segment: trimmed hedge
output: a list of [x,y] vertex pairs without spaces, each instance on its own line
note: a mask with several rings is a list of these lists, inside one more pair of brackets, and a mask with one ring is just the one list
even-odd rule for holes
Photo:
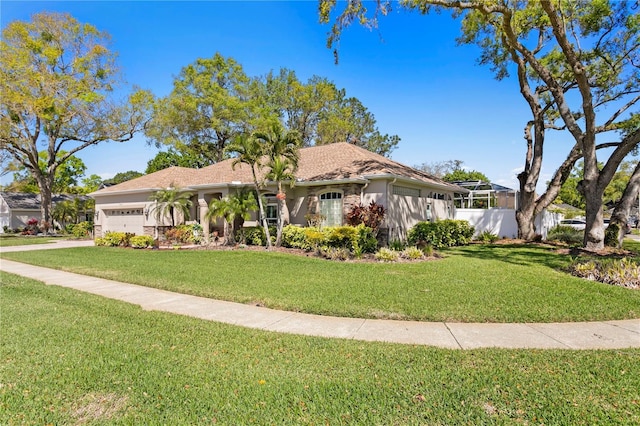
[[377,247],[377,242],[372,229],[362,224],[355,226],[347,226],[328,227],[320,229],[311,227],[307,228],[303,228],[291,225],[288,225],[283,228],[283,240],[282,244],[284,247],[297,248],[308,250],[315,250],[327,251],[330,249],[339,249],[344,250],[356,256],[359,256],[365,253],[372,253],[376,251]]
[[422,247],[429,245],[437,249],[448,247],[470,244],[475,229],[466,220],[454,220],[448,219],[434,222],[420,222],[413,227],[408,233],[408,244]]

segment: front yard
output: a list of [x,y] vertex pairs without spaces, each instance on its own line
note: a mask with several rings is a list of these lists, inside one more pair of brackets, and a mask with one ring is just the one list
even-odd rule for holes
[[[2,324],[0,355],[0,424],[360,424],[364,425],[485,424],[561,424],[566,425],[639,424],[640,350],[583,351],[505,350],[490,349],[467,351],[284,335],[202,321],[172,314],[144,311],[135,306],[2,273],[0,305]],[[101,252],[70,251],[67,258]],[[474,255],[458,256],[472,261]]]
[[54,242],[60,238],[49,236],[24,236],[17,234],[0,234],[0,247],[16,246],[25,245],[40,244],[44,244]]
[[337,316],[402,319],[429,321],[486,322],[551,322],[623,319],[640,317],[640,292],[576,278],[561,270],[571,261],[570,256],[558,254],[553,248],[540,246],[498,245],[474,245],[442,251],[446,258],[434,261],[394,264],[336,262],[287,254],[245,250],[223,251],[158,251],[98,247],[2,254],[6,258],[111,279],[212,298],[263,305],[271,308]]

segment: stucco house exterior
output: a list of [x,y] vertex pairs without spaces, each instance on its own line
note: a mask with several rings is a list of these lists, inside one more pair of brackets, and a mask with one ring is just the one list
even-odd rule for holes
[[[16,229],[25,227],[30,219],[34,219],[41,220],[41,199],[40,194],[28,193],[6,192],[0,192],[0,233],[3,232],[5,226],[10,229]],[[84,200],[89,199],[85,196],[66,194],[52,194],[52,202],[54,206],[58,203],[64,201],[72,201],[76,198],[80,198]],[[79,216],[79,220],[86,220],[87,218]]]
[[[404,238],[408,230],[419,221],[455,218],[454,194],[469,191],[392,160],[348,143],[337,143],[300,149],[298,170],[294,187],[286,186],[286,203],[289,211],[288,223],[307,227],[309,215],[322,214],[326,226],[345,224],[345,216],[355,204],[368,205],[372,200],[386,208],[386,216],[382,231],[389,239]],[[96,201],[94,226],[95,236],[99,237],[108,231],[122,231],[143,235],[155,235],[157,228],[169,225],[169,218],[161,218],[158,224],[154,213],[155,203],[149,199],[158,190],[173,186],[192,193],[190,219],[199,222],[207,236],[214,230],[222,230],[222,222],[210,223],[205,219],[210,200],[225,197],[244,187],[253,188],[251,169],[245,164],[232,165],[233,160],[229,159],[201,169],[172,167],[100,190],[90,194]],[[266,218],[276,224],[276,188],[274,183],[267,181],[262,193],[267,199]],[[244,226],[258,225],[256,215]]]

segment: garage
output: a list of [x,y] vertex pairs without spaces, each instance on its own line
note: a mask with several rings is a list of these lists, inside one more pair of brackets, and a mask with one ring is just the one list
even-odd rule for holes
[[132,233],[138,235],[143,235],[144,216],[142,208],[133,208],[131,209],[113,209],[104,211],[105,216],[104,231],[125,232]]

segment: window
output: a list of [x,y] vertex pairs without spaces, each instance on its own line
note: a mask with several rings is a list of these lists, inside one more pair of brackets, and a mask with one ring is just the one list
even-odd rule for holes
[[393,185],[392,191],[393,190],[393,195],[405,196],[416,197],[420,197],[421,193],[420,189],[407,187],[403,186]]
[[319,205],[321,214],[325,217],[322,225],[329,226],[335,226],[342,225],[343,217],[343,210],[342,193],[338,192],[328,192],[320,195]]
[[277,219],[278,215],[277,202],[275,195],[271,194],[266,194],[265,197],[267,202],[265,208],[265,212],[268,225],[273,225],[273,226],[277,225]]

